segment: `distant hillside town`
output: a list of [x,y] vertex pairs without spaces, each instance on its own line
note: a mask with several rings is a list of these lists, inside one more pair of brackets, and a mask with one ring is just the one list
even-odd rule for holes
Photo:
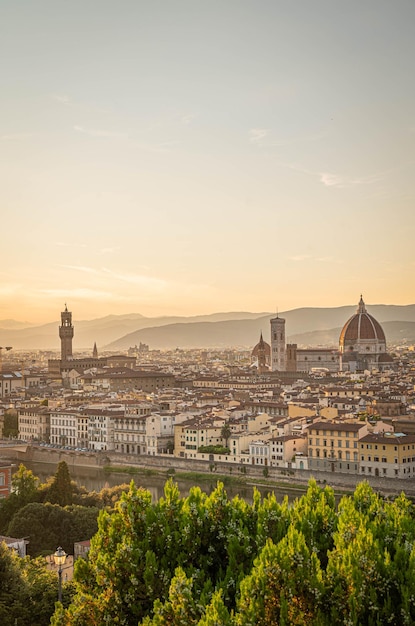
[[267,471],[290,471],[332,472],[358,476],[408,479],[415,476],[415,350],[411,344],[388,348],[382,325],[369,313],[361,296],[355,313],[345,321],[338,338],[338,348],[298,348],[296,344],[286,342],[286,320],[278,315],[270,319],[269,342],[261,333],[257,344],[251,350],[154,350],[144,342],[123,352],[98,354],[96,342],[89,355],[73,353],[74,326],[71,313],[65,304],[58,332],[61,344],[60,359],[52,358],[48,351],[18,352],[0,349],[4,360],[0,377],[0,437],[15,439],[47,452],[52,449],[73,455],[73,463],[81,463],[85,455],[102,454],[132,465],[145,457],[174,458],[198,462],[229,464],[244,472],[254,466]]

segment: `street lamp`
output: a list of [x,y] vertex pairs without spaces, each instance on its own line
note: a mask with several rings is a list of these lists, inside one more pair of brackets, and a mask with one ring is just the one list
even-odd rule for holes
[[62,602],[62,565],[65,563],[67,555],[62,547],[58,547],[53,556],[55,564],[58,565],[58,575],[59,581],[58,594],[58,598],[59,602]]

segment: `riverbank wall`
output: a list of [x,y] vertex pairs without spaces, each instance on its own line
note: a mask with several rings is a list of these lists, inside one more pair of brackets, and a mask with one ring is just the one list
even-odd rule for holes
[[227,476],[237,478],[248,484],[267,484],[271,489],[273,483],[286,483],[290,485],[306,485],[312,477],[322,486],[327,485],[339,490],[352,492],[358,483],[364,480],[370,483],[373,489],[384,495],[396,495],[403,492],[409,496],[415,496],[415,478],[405,480],[399,479],[369,477],[303,470],[293,470],[253,465],[247,465],[241,466],[219,461],[215,462],[180,458],[170,455],[148,456],[136,456],[112,453],[81,452],[47,448],[36,446],[28,446],[26,451],[18,450],[7,450],[7,459],[13,463],[37,462],[55,465],[64,460],[68,464],[69,471],[73,467],[102,468],[108,467],[114,472],[118,466],[124,470],[129,467],[135,467],[144,470],[156,471],[172,475],[176,473],[201,473],[212,476]]

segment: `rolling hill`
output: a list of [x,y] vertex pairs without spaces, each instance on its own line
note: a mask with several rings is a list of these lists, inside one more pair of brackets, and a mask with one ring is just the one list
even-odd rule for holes
[[[75,330],[73,344],[74,352],[91,349],[96,341],[99,350],[123,350],[143,342],[148,343],[150,348],[169,349],[173,348],[252,346],[257,343],[261,330],[265,340],[269,342],[270,327],[269,320],[276,314],[268,313],[236,312],[226,312],[190,317],[165,317],[149,318],[138,314],[112,315],[87,321],[73,321]],[[301,308],[279,313],[286,321],[286,341],[296,343],[300,346],[337,345],[340,330],[349,317],[356,312],[355,305],[333,308]],[[11,345],[15,349],[31,349],[60,350],[60,342],[58,333],[59,321],[52,323],[24,328],[6,328],[0,323],[0,345]],[[400,306],[392,305],[367,306],[368,311],[383,325],[388,342],[394,343],[404,340],[415,343],[415,305]],[[6,321],[13,326],[11,319]]]

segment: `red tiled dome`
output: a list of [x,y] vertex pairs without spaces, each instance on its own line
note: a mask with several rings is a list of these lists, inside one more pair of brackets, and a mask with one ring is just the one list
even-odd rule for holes
[[345,324],[341,332],[339,342],[341,347],[345,345],[345,342],[356,342],[370,340],[376,340],[380,342],[386,343],[385,333],[377,320],[367,313],[362,297],[358,307],[357,313],[352,316]]
[[262,350],[267,358],[270,358],[271,354],[271,348],[269,344],[263,340],[262,334],[261,332],[260,341],[255,346],[252,351],[251,356],[255,358],[259,357],[258,356],[258,353]]

